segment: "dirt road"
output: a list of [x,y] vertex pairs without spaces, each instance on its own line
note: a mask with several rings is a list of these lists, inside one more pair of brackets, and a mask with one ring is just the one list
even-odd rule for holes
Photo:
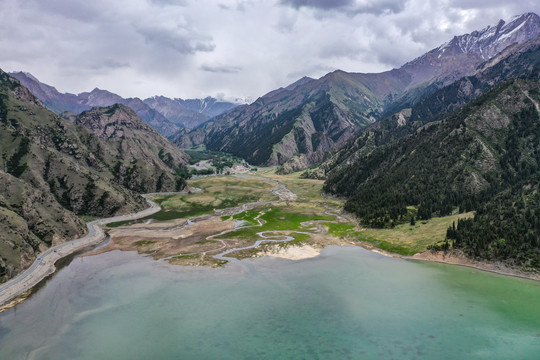
[[23,294],[32,288],[49,275],[55,272],[56,269],[54,264],[60,259],[89,246],[96,245],[104,239],[104,233],[101,227],[108,223],[113,222],[140,219],[162,210],[157,204],[150,200],[146,199],[150,207],[140,212],[113,217],[95,220],[87,224],[88,232],[86,236],[50,248],[38,256],[32,265],[21,274],[0,286],[0,306]]

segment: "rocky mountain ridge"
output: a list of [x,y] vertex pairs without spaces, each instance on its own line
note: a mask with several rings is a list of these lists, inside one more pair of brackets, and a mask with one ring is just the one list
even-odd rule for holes
[[540,22],[536,13],[527,13],[512,18],[508,23],[501,19],[496,26],[488,26],[484,29],[460,36],[456,36],[451,40],[438,47],[435,52],[441,55],[448,52],[453,53],[459,52],[463,53],[467,52],[475,54],[479,56],[484,60],[488,60],[509,46],[515,43],[523,43],[540,32]]
[[203,99],[188,99],[184,100],[179,98],[172,99],[164,96],[156,96],[143,100],[146,104],[167,118],[168,121],[180,127],[190,129],[194,128],[213,117],[218,115],[233,108],[240,104],[220,100],[211,97],[207,97]]
[[[495,52],[506,46],[531,39],[540,33],[540,16],[530,13],[517,17],[507,24],[501,23],[493,28],[489,27],[481,31],[457,37],[397,69],[375,74],[347,73],[339,70],[328,74],[317,80],[307,79],[270,92],[249,105],[238,107],[222,114],[192,131],[182,130],[169,138],[181,147],[188,147],[205,144],[208,149],[229,152],[257,165],[285,165],[282,171],[287,172],[299,170],[320,162],[324,157],[324,153],[330,149],[341,146],[357,131],[387,116],[412,106],[441,88],[465,76],[474,74],[485,61],[484,56],[493,57]],[[477,53],[485,48],[485,53]]]
[[190,128],[196,126],[212,117],[237,105],[236,103],[222,101],[209,97],[202,99],[172,99],[161,96],[142,100],[138,98],[124,98],[109,91],[96,88],[89,92],[84,92],[79,94],[61,93],[54,87],[43,83],[30,73],[20,72],[14,72],[9,75],[16,78],[36,96],[48,108],[57,114],[61,114],[65,112],[79,113],[89,110],[94,107],[105,107],[117,104],[122,104],[129,107],[135,111],[137,115],[159,132],[166,136],[172,135],[181,128],[186,127]]
[[326,154],[325,160],[318,168],[306,171],[303,176],[324,179],[326,175],[350,164],[360,157],[368,154],[378,147],[414,133],[418,129],[428,123],[437,121],[504,81],[513,78],[540,79],[540,34],[537,37],[522,44],[515,44],[483,64],[478,68],[474,75],[463,78],[436,91],[432,94],[419,102],[411,108],[402,110],[363,129],[356,134],[345,144],[340,148]]

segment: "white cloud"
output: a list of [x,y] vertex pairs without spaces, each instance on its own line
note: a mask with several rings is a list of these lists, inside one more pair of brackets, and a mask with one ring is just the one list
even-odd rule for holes
[[284,86],[303,76],[319,77],[335,69],[360,72],[383,71],[407,62],[457,35],[479,29],[513,15],[529,11],[540,12],[540,5],[535,1],[510,2],[501,0],[477,1],[453,0],[428,1],[368,0],[218,0],[214,1],[164,0],[130,0],[106,1],[66,0],[30,1],[4,0],[0,17],[0,67],[8,71],[21,70],[30,72],[43,81],[55,86],[61,91],[82,92],[97,87],[116,92],[123,96],[145,97],[160,94],[175,97],[189,98],[220,94],[256,98],[273,89]]

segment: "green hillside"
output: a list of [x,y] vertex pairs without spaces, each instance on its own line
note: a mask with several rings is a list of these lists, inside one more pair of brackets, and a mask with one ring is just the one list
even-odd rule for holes
[[[540,125],[539,110],[540,96],[538,80],[511,80],[493,89],[445,119],[422,127],[411,135],[377,148],[348,165],[332,173],[325,184],[325,191],[350,197],[344,208],[358,215],[364,224],[376,227],[390,227],[403,222],[447,215],[455,211],[477,211],[476,219],[460,221],[455,232],[450,232],[451,238],[456,239],[455,246],[463,248],[473,255],[510,259],[538,267],[538,248],[540,233],[537,229],[540,212],[536,211],[540,169]],[[496,242],[505,243],[505,251],[490,251]]]

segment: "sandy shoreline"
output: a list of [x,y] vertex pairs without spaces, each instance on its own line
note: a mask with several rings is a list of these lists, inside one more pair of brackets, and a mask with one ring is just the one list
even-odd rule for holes
[[[501,275],[522,278],[530,280],[540,281],[540,273],[536,273],[526,272],[515,268],[509,267],[501,263],[489,263],[471,259],[465,256],[462,251],[456,250],[445,253],[441,251],[439,252],[428,251],[410,256],[402,256],[398,254],[390,253],[375,247],[371,244],[367,243],[350,243],[351,245],[363,247],[365,249],[384,256],[408,260],[434,262],[450,265],[460,266],[472,268],[477,270],[495,273]],[[269,256],[293,260],[299,260],[316,257],[320,254],[322,248],[315,248],[309,245],[293,246],[283,248],[278,248],[270,249],[257,253],[255,257]]]
[[500,275],[516,277],[531,280],[540,281],[540,273],[527,272],[517,268],[510,267],[502,263],[496,262],[491,263],[489,262],[480,261],[468,258],[461,250],[453,250],[446,253],[442,252],[427,251],[422,253],[418,253],[409,257],[402,257],[405,259],[412,260],[436,262],[441,263],[472,268],[483,271],[495,273]]
[[301,260],[306,259],[313,258],[320,255],[322,249],[314,247],[310,245],[301,245],[297,246],[289,246],[285,247],[275,246],[259,252],[253,256],[256,257],[265,257],[263,256],[273,257],[291,260]]

